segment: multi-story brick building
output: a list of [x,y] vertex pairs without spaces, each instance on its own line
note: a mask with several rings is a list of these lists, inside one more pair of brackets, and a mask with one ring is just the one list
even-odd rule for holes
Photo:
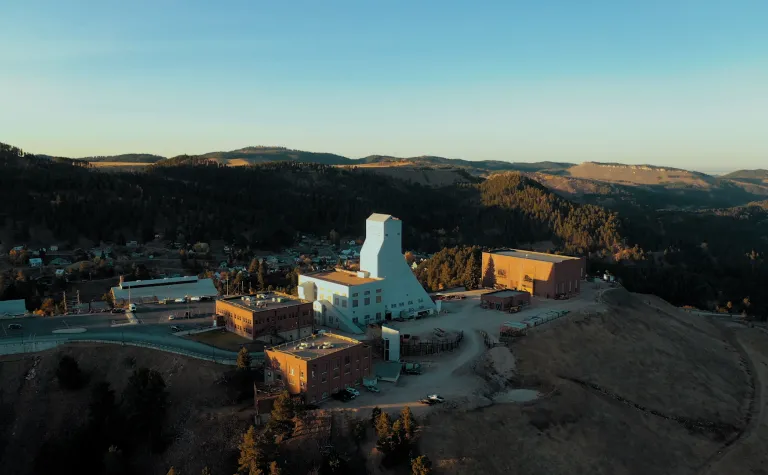
[[361,384],[364,378],[369,378],[372,373],[372,350],[370,346],[354,339],[334,334],[327,333],[319,335],[315,335],[296,341],[266,349],[265,380],[267,384],[282,383],[291,394],[302,396],[306,403],[318,402],[345,388]]
[[500,289],[510,289],[524,291],[535,296],[547,298],[553,298],[558,295],[568,295],[580,292],[580,281],[584,278],[586,269],[586,260],[582,257],[574,257],[511,249],[488,252],[482,252],[482,282],[484,287]]
[[236,297],[216,300],[215,311],[217,315],[224,317],[227,330],[247,338],[273,344],[296,340],[311,335],[313,330],[313,314],[312,303],[286,295],[274,293],[275,294],[262,294],[261,298],[252,296]]

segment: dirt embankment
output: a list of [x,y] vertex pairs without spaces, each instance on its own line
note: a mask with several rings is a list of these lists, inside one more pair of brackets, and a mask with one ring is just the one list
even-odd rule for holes
[[486,355],[486,376],[511,381],[538,382],[541,388],[557,388],[553,395],[525,405],[497,404],[471,412],[459,412],[430,417],[424,435],[424,449],[447,474],[513,473],[522,474],[692,474],[727,444],[740,439],[746,430],[753,392],[745,363],[723,327],[669,308],[664,308],[645,297],[612,290],[603,295],[608,311],[576,314],[544,331],[533,332],[513,344],[514,364],[496,347]]
[[[166,473],[171,464],[184,473],[199,473],[206,464],[212,468],[214,474],[223,473],[213,467],[228,468],[236,454],[236,443],[252,418],[250,402],[240,406],[230,406],[231,397],[224,385],[218,383],[226,368],[215,364],[146,349],[131,347],[88,345],[81,344],[31,355],[11,355],[0,357],[0,472],[19,475],[33,474],[35,461],[45,440],[64,436],[86,422],[92,385],[101,380],[109,382],[118,399],[134,368],[146,367],[160,371],[167,386],[169,406],[164,427],[175,439],[162,454],[138,453],[131,458],[139,473]],[[89,376],[89,385],[74,392],[61,390],[54,375],[60,358],[64,354],[75,357],[83,371]]]

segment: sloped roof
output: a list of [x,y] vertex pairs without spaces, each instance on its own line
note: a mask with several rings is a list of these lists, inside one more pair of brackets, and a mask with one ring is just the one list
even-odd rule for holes
[[386,214],[374,213],[368,218],[369,221],[384,222],[394,218],[390,215]]
[[26,311],[25,299],[19,299],[17,300],[10,300],[0,301],[0,315],[9,315],[13,316],[24,315]]

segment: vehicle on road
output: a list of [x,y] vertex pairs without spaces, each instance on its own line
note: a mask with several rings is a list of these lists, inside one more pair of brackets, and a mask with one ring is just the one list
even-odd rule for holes
[[173,301],[176,303],[185,303],[186,301],[186,299],[184,298],[178,298]]
[[333,398],[342,402],[347,402],[355,398],[352,396],[348,391],[342,390],[337,392],[332,395]]
[[120,308],[112,308],[110,311],[110,313],[114,314],[123,313],[125,312],[125,310]]
[[201,297],[191,297],[190,300],[192,302],[197,302],[201,301]]
[[433,405],[438,404],[438,402],[434,400],[427,398],[423,398],[419,400],[420,403],[428,405]]
[[445,402],[445,399],[442,397],[436,394],[432,394],[427,396],[427,399],[440,403]]
[[13,323],[8,325],[8,330],[17,330],[22,329],[22,325],[17,323]]
[[348,387],[344,389],[354,397],[356,397],[360,396],[360,392],[356,389],[351,387]]
[[175,325],[170,327],[172,332],[177,332],[181,331],[181,328],[179,326],[175,326]]
[[323,335],[327,333],[327,331],[323,329],[318,329],[313,331],[313,334],[318,335]]
[[364,385],[365,389],[371,392],[378,393],[380,392],[380,389],[375,385]]
[[137,305],[132,303],[128,305],[128,311],[131,312],[135,312],[137,309]]
[[170,321],[171,320],[175,320],[176,316],[172,314],[168,316],[168,320]]

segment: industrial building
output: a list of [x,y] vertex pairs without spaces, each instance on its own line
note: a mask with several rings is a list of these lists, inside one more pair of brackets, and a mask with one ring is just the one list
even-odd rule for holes
[[265,380],[266,384],[282,384],[291,394],[301,395],[306,403],[318,402],[347,387],[351,387],[362,383],[363,379],[371,377],[372,359],[372,351],[370,346],[354,339],[330,333],[324,333],[266,349]]
[[435,305],[411,271],[402,252],[402,221],[389,215],[374,213],[366,220],[366,238],[360,253],[360,271],[354,272],[339,269],[317,272],[299,276],[299,296],[313,303],[316,325],[324,325],[355,334],[362,334],[366,324],[388,320],[398,317],[412,318],[420,314],[435,313]]
[[530,304],[530,294],[524,291],[508,290],[497,290],[499,291],[489,292],[481,295],[481,305],[484,307],[503,311],[507,311],[511,308]]
[[584,278],[586,269],[586,259],[582,257],[574,257],[511,249],[482,252],[482,283],[484,287],[498,289],[510,289],[524,291],[534,296],[545,298],[552,298],[580,293],[580,281]]
[[224,318],[227,330],[249,339],[262,341],[266,343],[273,344],[301,339],[312,334],[313,326],[313,312],[312,303],[279,293],[268,293],[255,296],[236,297],[217,300],[215,304],[215,313]]
[[116,304],[133,303],[147,303],[184,298],[214,298],[218,293],[212,279],[200,279],[196,276],[144,280],[122,282],[111,290],[114,300]]
[[0,317],[17,317],[25,315],[27,313],[25,301],[24,299],[17,299],[15,300],[10,300],[0,301]]

